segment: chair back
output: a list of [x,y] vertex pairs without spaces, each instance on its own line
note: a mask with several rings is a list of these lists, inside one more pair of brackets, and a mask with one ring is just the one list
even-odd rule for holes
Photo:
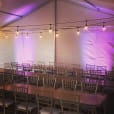
[[62,88],[65,89],[76,90],[77,86],[77,80],[69,79],[63,79],[62,82]]
[[9,84],[13,83],[13,70],[9,69],[5,69],[4,72],[4,80],[5,84]]
[[[74,112],[78,114],[80,110],[79,108],[80,106],[80,96],[78,95],[67,94],[63,94],[63,98],[61,99],[60,97],[60,102],[61,110],[62,114],[64,114],[65,109],[66,110]],[[71,112],[71,114],[72,114],[72,113]]]
[[43,77],[43,86],[48,87],[50,87],[55,88],[56,86],[56,78],[49,76],[45,77]]
[[4,72],[0,72],[0,88],[2,88],[3,87],[5,83],[4,82]]
[[39,76],[28,76],[28,84],[35,85],[38,87],[39,85]]
[[90,64],[86,64],[85,76],[88,77],[92,77],[90,76],[95,74],[95,69],[96,71],[95,66],[95,65]]
[[89,70],[95,70],[95,65],[91,64],[86,64],[86,70],[89,71],[87,70],[91,71]]
[[114,71],[108,71],[106,76],[105,79],[105,80],[114,81]]
[[36,94],[36,99],[38,111],[43,107],[48,107],[51,114],[52,114],[53,106],[53,92],[48,90],[39,90]]
[[56,63],[55,70],[56,68],[56,73],[58,76],[63,75],[63,77],[66,73],[66,69],[67,70],[65,65],[62,63],[58,63],[57,65]]
[[88,80],[83,80],[85,81],[81,82],[81,90],[84,91],[91,93],[95,93],[96,95],[98,88],[99,80],[91,79],[86,79]]
[[107,70],[106,66],[97,66],[96,65],[97,75],[102,76],[104,76],[104,79],[107,72]]
[[23,71],[19,71],[15,70],[13,73],[14,82],[17,83],[27,83],[27,76],[25,76],[25,72]]
[[15,103],[22,102],[28,102],[28,88],[26,87],[19,87],[15,86],[14,89],[14,93]]
[[32,71],[32,66],[28,63],[24,63],[22,64],[23,66],[23,70],[26,71]]
[[18,62],[11,62],[11,64],[12,70],[16,70],[17,68],[17,66]]

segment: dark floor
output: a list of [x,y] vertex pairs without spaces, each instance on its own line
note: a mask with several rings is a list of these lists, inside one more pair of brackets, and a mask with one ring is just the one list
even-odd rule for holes
[[106,108],[106,114],[114,114],[114,90],[108,90],[106,91],[107,95]]

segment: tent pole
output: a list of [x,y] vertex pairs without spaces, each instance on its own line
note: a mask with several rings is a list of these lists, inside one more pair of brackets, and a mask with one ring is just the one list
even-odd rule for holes
[[56,38],[57,26],[57,0],[54,0],[54,45],[55,43],[54,47],[55,45],[54,50],[54,64],[55,66],[57,61],[56,54],[56,49],[57,47],[56,42],[57,44]]

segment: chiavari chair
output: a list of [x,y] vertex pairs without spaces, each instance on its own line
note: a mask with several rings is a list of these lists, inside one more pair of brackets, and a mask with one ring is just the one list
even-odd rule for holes
[[56,88],[56,78],[49,76],[45,76],[47,77],[43,77],[43,86],[45,87],[49,87]]
[[48,65],[46,68],[46,73],[49,74],[54,74],[55,72],[54,66],[52,65]]
[[26,71],[32,71],[32,66],[28,63],[22,63],[23,67],[23,70]]
[[112,81],[114,81],[114,71],[107,71],[107,75],[105,76],[105,80]]
[[32,67],[32,72],[38,72],[38,68],[37,64],[33,64]]
[[16,70],[17,69],[16,65],[17,67],[18,62],[11,62],[11,64],[12,70]]
[[49,90],[39,90],[36,94],[36,98],[37,106],[38,112],[37,110],[38,114],[59,114],[60,113],[59,110],[58,110],[54,107],[53,100],[53,92]]
[[56,73],[58,76],[62,76],[60,75],[65,76],[66,72],[66,67],[64,66],[56,66]]
[[[61,114],[81,114],[80,111],[80,96],[78,95],[64,94],[63,93],[63,98],[61,98],[59,99],[60,103],[61,110]],[[70,99],[70,100],[69,101],[69,99]]]
[[39,76],[35,75],[36,76],[30,76],[26,77],[28,78],[27,81],[28,79],[28,84],[34,85],[38,87],[39,85]]
[[21,71],[23,71],[23,64],[18,63],[16,66],[16,70]]
[[89,78],[90,79],[85,79],[85,80],[81,82],[81,90],[85,92],[94,93],[96,94],[98,90],[99,80],[97,80]]
[[4,82],[5,84],[9,84],[13,83],[13,70],[9,69],[4,69]]
[[62,87],[63,89],[76,90],[77,86],[77,80],[69,79],[63,79],[62,82]]
[[32,114],[34,111],[34,114],[37,108],[37,106],[34,102],[34,99],[32,102],[32,100],[28,93],[28,88],[27,87],[19,86],[21,87],[14,86],[14,92],[15,106],[15,114],[18,112],[19,112],[23,113],[21,112],[28,114]]
[[38,61],[37,64],[38,72],[41,73],[45,73],[45,62],[43,61]]
[[91,64],[86,64],[86,70],[95,70],[95,65]]
[[13,72],[13,82],[16,83],[27,83],[27,76],[25,76],[25,71],[21,71],[15,70]]
[[89,78],[95,74],[95,65],[91,64],[86,64],[86,67],[84,75],[85,73],[85,77],[88,77]]
[[[89,78],[85,79],[86,80],[82,81],[81,85],[81,89],[84,93],[85,92],[92,94],[97,94],[99,87],[98,89],[99,85],[99,80],[97,79],[93,79],[91,78],[87,79]],[[97,110],[95,106],[89,105],[84,106],[86,105],[83,106],[82,104],[82,108],[81,106],[82,110],[87,111],[87,113],[93,114],[97,114]]]
[[1,73],[0,71],[0,108],[2,109],[2,113],[5,114],[8,112],[11,112],[9,113],[13,112],[13,107],[14,103],[13,99],[9,98],[11,97],[6,96],[5,85],[4,77],[4,73],[3,72]]
[[104,80],[105,78],[106,75],[107,77],[107,67],[105,66],[96,66],[96,74],[99,80]]
[[73,72],[73,77],[74,75],[75,79],[77,82],[76,90],[80,90],[81,88],[81,83],[84,79],[85,78],[84,73],[85,72],[81,69],[77,69],[79,70],[75,69]]

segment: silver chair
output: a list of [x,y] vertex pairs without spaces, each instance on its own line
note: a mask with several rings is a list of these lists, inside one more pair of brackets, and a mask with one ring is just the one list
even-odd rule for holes
[[60,104],[61,110],[61,114],[80,114],[80,96],[78,95],[65,94],[64,96],[63,94],[64,98],[60,98]]
[[63,79],[62,82],[62,88],[65,89],[76,90],[77,86],[77,80],[69,79]]
[[35,113],[36,109],[37,109],[37,105],[33,102],[32,101],[32,100],[29,95],[28,92],[28,88],[24,87],[16,87],[15,85],[14,89],[14,93],[15,103],[15,114],[18,112],[22,112],[21,113],[23,112],[27,114],[30,113],[30,114]]
[[7,96],[6,95],[5,86],[4,77],[4,73],[1,73],[0,71],[0,108],[2,109],[2,113],[5,114],[7,113],[5,112],[9,112],[12,113],[13,112],[14,100],[11,98]]
[[43,77],[43,86],[48,87],[56,88],[56,78],[49,76],[45,77]]

